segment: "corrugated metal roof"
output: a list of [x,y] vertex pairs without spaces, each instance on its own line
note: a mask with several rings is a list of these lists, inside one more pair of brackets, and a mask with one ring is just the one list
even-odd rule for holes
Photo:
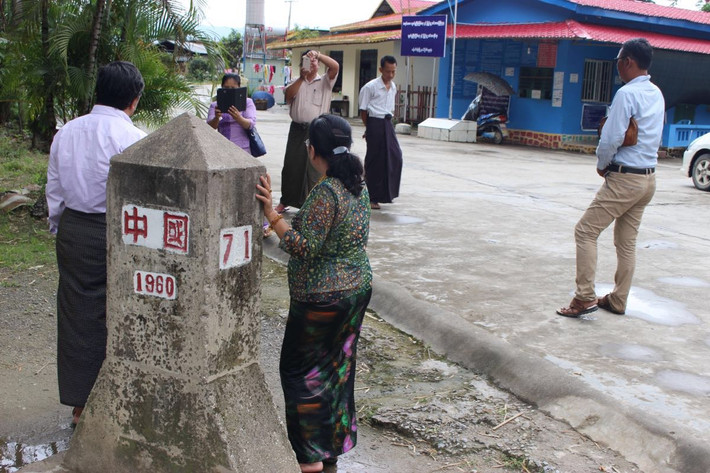
[[633,0],[567,0],[581,6],[593,7],[608,10],[632,13],[652,17],[656,17],[688,21],[703,24],[710,24],[710,12],[696,11],[678,8],[659,5],[653,3]]
[[386,15],[374,16],[367,20],[336,26],[330,29],[331,32],[340,32],[387,27],[396,26],[400,26],[402,14],[407,15],[412,15],[424,9],[434,5],[438,2],[434,2],[423,0],[404,0],[400,9],[400,1],[387,0],[388,5],[392,7],[394,13]]
[[330,31],[334,33],[340,32],[371,29],[375,28],[390,27],[394,26],[399,27],[402,22],[402,14],[392,14],[383,16],[375,17],[370,19],[348,24],[331,27]]
[[[620,45],[627,40],[638,37],[645,37],[654,48],[706,54],[710,54],[710,40],[694,39],[616,27],[580,23],[573,20],[567,20],[563,22],[518,24],[471,25],[461,24],[457,25],[457,38],[464,39],[508,38],[548,39],[558,40],[565,39],[577,39],[598,41]],[[316,46],[344,44],[373,43],[401,39],[401,29],[376,32],[365,32],[331,35],[294,41],[274,43],[268,45],[269,49],[291,48],[302,46]],[[449,24],[447,37],[453,38],[453,26]]]
[[401,29],[372,32],[346,33],[342,34],[322,36],[315,38],[310,38],[293,41],[286,41],[270,43],[267,45],[267,49],[275,49],[296,48],[305,46],[308,47],[314,47],[328,45],[351,44],[362,44],[382,42],[401,39]]
[[[694,39],[623,28],[582,23],[570,19],[563,22],[522,24],[472,25],[458,24],[457,29],[457,38],[512,38],[549,39],[583,39],[611,43],[619,45],[629,39],[640,37],[645,37],[654,48],[706,54],[710,54],[710,40]],[[453,26],[449,25],[448,32],[448,37],[452,37]]]

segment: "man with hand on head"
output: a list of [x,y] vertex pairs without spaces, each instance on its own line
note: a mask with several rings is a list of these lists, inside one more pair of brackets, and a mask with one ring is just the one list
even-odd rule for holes
[[[308,137],[309,123],[322,114],[329,113],[332,96],[332,90],[339,72],[339,63],[326,55],[311,49],[302,55],[300,65],[300,75],[285,88],[285,100],[289,107],[289,113],[292,120],[289,131],[281,177],[281,198],[275,209],[279,213],[283,213],[288,206],[301,207],[308,194],[321,177],[309,162],[305,141]],[[325,74],[318,75],[321,62],[326,68]]]

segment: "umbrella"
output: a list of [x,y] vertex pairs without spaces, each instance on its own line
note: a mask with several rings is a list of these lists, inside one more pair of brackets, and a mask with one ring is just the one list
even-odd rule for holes
[[263,91],[254,91],[252,94],[251,98],[254,100],[266,100],[267,104],[267,109],[272,107],[275,103],[275,100],[273,96],[267,92]]
[[511,87],[508,82],[499,76],[486,72],[475,72],[467,74],[463,79],[466,80],[477,83],[490,91],[497,96],[506,95],[515,95],[515,91]]

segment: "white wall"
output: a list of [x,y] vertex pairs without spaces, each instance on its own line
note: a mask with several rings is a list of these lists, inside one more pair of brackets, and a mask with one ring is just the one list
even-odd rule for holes
[[[393,55],[397,60],[398,65],[395,82],[399,90],[404,90],[407,82],[407,75],[406,58],[400,56],[400,41],[389,41],[377,43],[366,43],[342,45],[328,45],[316,48],[321,52],[330,55],[330,51],[343,51],[342,86],[342,92],[333,95],[333,100],[342,100],[345,95],[349,100],[348,117],[354,117],[358,115],[357,104],[359,89],[360,51],[365,50],[377,50],[378,62],[377,66],[379,69],[379,59],[385,55]],[[433,82],[435,86],[438,79],[439,67],[438,59],[423,57],[409,57],[409,86],[411,90],[419,87],[432,87],[432,74],[434,71],[434,78]],[[301,54],[311,48],[293,48],[292,53],[292,58],[300,58]],[[323,67],[319,73],[324,72]]]

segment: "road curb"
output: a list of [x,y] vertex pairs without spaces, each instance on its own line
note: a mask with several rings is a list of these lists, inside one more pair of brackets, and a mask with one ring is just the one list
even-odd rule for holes
[[370,307],[390,324],[420,339],[451,360],[461,364],[467,368],[486,375],[498,386],[535,405],[555,418],[568,423],[575,429],[597,442],[608,446],[639,466],[643,472],[675,473],[707,473],[710,469],[710,447],[684,435],[683,425],[659,422],[638,409],[625,407],[612,397],[593,389],[561,368],[548,361],[526,352],[449,312],[433,304],[416,299],[400,286],[375,276]]

